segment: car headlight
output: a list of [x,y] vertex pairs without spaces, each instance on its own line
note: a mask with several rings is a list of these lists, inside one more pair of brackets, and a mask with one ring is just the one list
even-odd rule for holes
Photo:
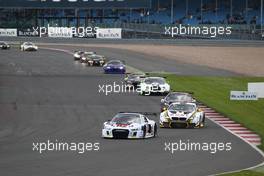
[[123,69],[125,68],[121,66],[121,67],[118,68]]
[[98,61],[101,63],[104,63],[104,61],[102,60]]
[[105,67],[108,69],[110,69],[110,66]]
[[162,111],[166,111],[167,109],[168,108],[164,107],[163,106]]
[[90,63],[93,63],[93,61],[91,60],[87,61]]
[[103,124],[105,125],[102,127],[106,130],[111,130],[111,127],[108,125]]

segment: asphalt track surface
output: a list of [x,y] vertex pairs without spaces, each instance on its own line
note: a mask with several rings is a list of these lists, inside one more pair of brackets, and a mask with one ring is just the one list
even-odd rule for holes
[[[37,52],[21,52],[13,47],[10,51],[0,51],[0,175],[6,176],[51,175],[93,175],[106,176],[141,175],[169,175],[207,175],[251,167],[262,162],[263,157],[248,144],[208,120],[205,129],[158,129],[158,137],[146,140],[107,140],[101,138],[101,130],[103,122],[109,119],[119,111],[159,112],[160,96],[143,97],[132,93],[113,94],[106,96],[98,91],[98,85],[122,81],[123,76],[117,75],[104,75],[99,67],[87,68],[83,65],[73,61],[72,55],[61,52],[41,49]],[[56,139],[62,142],[100,142],[100,151],[86,151],[83,155],[73,151],[49,151],[42,154],[32,150],[32,142],[38,142],[55,141]],[[179,140],[203,143],[222,142],[232,142],[232,151],[219,151],[213,155],[207,151],[178,151],[172,154],[164,150],[164,142],[179,142]],[[156,68],[155,70],[172,71],[169,65],[168,70],[163,70],[168,61],[159,60],[138,55],[144,63],[138,63],[133,54],[114,51],[97,49],[97,51],[109,57],[124,57],[128,64],[146,71]],[[195,70],[191,64],[185,66],[194,69],[192,74],[204,75],[204,69],[209,69],[207,75],[234,75],[222,70],[214,71],[209,68],[199,67]],[[189,74],[189,70],[182,69],[180,74]],[[158,121],[158,117],[152,116],[151,119]],[[63,48],[71,50],[74,48]],[[173,63],[177,65],[182,63]]]

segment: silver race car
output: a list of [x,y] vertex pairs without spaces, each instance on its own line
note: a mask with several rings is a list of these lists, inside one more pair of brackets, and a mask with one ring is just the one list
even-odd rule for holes
[[22,43],[20,47],[21,51],[37,51],[38,49],[38,45],[37,47],[34,43],[30,42],[24,42],[23,45]]
[[95,54],[95,52],[84,52],[83,54],[82,52],[80,59],[80,63],[87,63],[89,57]]
[[177,102],[179,103],[172,103],[168,108],[168,109],[160,114],[160,127],[163,128],[170,128],[183,127],[187,128],[190,127],[192,128],[197,127],[195,128],[200,128],[204,127],[205,121],[205,113],[201,110],[203,109],[198,108],[195,103],[183,103]]
[[73,57],[74,55],[74,60],[80,60],[83,55],[83,54],[87,53],[87,54],[91,53],[89,54],[96,54],[96,52],[92,52],[80,51],[75,51]]
[[113,119],[103,124],[102,135],[103,138],[116,138],[127,139],[148,138],[155,137],[157,133],[157,126],[155,122],[155,121],[148,119],[145,115],[138,113],[119,113],[113,117]]
[[148,77],[144,79],[143,80],[139,85],[140,87],[140,91],[141,95],[147,95],[160,93],[161,94],[166,94],[170,92],[170,86],[166,81],[164,78],[160,77]]
[[8,43],[0,41],[0,49],[10,49],[10,45]]
[[183,103],[196,103],[196,101],[192,96],[192,94],[184,92],[170,92],[165,98],[161,99],[161,112],[165,111],[169,106],[172,103],[180,102]]

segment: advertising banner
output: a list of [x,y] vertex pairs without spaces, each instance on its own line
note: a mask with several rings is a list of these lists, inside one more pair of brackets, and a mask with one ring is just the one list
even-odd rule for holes
[[264,98],[264,82],[258,82],[256,83],[248,83],[248,91],[253,92],[257,92],[258,96],[258,98]]
[[5,36],[12,37],[17,36],[17,29],[12,29],[0,28],[0,36]]
[[27,29],[18,29],[17,35],[20,36],[32,37],[36,37],[40,36],[39,31],[37,30],[32,29],[34,28],[29,28]]
[[230,100],[258,100],[258,96],[256,92],[240,91],[231,91],[230,94]]
[[72,38],[73,34],[72,35],[72,30],[71,28],[63,27],[48,27],[48,37],[59,38]]
[[122,29],[120,28],[98,28],[97,30],[96,37],[99,39],[121,39],[122,37]]

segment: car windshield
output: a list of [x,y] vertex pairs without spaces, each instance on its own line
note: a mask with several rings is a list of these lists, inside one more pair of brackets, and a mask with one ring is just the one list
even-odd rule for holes
[[134,79],[139,78],[144,75],[134,74],[130,74],[132,75],[128,75],[129,80],[130,79]]
[[29,42],[28,42],[23,45],[29,45],[27,46],[31,45],[35,45],[33,43]]
[[89,55],[93,55],[97,53],[94,52],[82,52]]
[[90,57],[92,58],[90,59],[103,59],[103,57],[102,56],[94,55]]
[[147,78],[146,80],[145,78],[145,83],[150,84],[154,83],[165,84],[165,80],[162,78]]
[[4,42],[0,42],[0,45],[6,45],[6,43]]
[[108,62],[108,64],[117,65],[122,64],[122,62],[117,60],[112,61]]
[[81,53],[85,56],[83,57],[90,57],[94,54],[88,53]]
[[195,111],[193,110],[195,110],[195,106],[191,104],[172,104],[169,108],[168,110],[173,113],[177,111],[189,112],[188,113]]
[[111,122],[113,122],[119,124],[126,124],[137,123],[141,123],[140,116],[137,114],[125,114],[122,113],[118,114],[113,118]]
[[166,98],[165,97],[166,101],[179,101],[190,102],[192,101],[192,97],[188,94],[178,93],[173,93],[169,94]]

